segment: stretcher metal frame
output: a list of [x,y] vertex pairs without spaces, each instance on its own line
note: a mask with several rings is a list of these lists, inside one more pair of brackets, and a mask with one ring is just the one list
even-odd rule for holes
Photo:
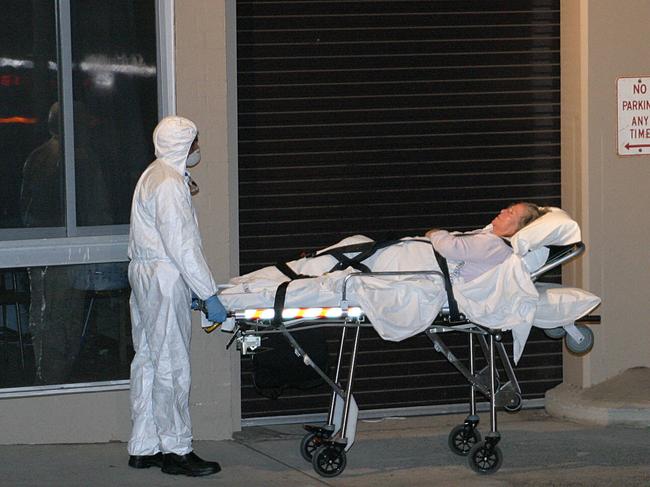
[[[333,477],[340,474],[346,467],[346,453],[354,442],[358,409],[353,396],[353,387],[361,327],[373,326],[358,307],[350,306],[347,300],[347,287],[350,280],[365,276],[431,275],[444,280],[443,274],[436,270],[411,272],[360,272],[347,275],[343,283],[340,308],[295,309],[283,310],[283,320],[274,319],[275,311],[271,308],[260,310],[238,310],[232,314],[235,324],[228,347],[235,343],[242,354],[249,354],[261,349],[262,336],[273,333],[282,333],[305,364],[313,368],[333,390],[326,425],[303,425],[307,432],[301,443],[300,452],[304,459],[312,463],[314,469],[320,476]],[[469,413],[463,424],[455,426],[448,436],[448,446],[455,454],[468,457],[469,466],[478,473],[489,474],[496,472],[502,464],[503,456],[498,446],[501,436],[497,428],[497,407],[512,412],[518,411],[522,405],[522,392],[502,341],[503,332],[476,324],[463,317],[458,321],[452,321],[448,308],[444,308],[424,333],[431,341],[435,350],[443,355],[466,379],[470,385]],[[333,380],[313,362],[291,333],[311,327],[342,327],[336,367]],[[593,345],[593,335],[590,329],[582,324],[573,323],[560,329],[545,330],[551,339],[566,336],[568,348],[577,353],[587,353]],[[580,242],[572,245],[555,248],[545,265],[531,274],[533,280],[583,253],[586,247]],[[451,332],[468,333],[469,363],[467,367],[445,344],[439,335]],[[478,429],[477,391],[489,400],[490,430],[483,439]],[[354,329],[353,346],[344,388],[342,384],[343,351],[348,329]],[[476,371],[475,338],[479,345],[487,364],[482,370]],[[496,361],[497,355],[507,380],[501,381]],[[599,322],[599,317],[587,317],[584,322]]]

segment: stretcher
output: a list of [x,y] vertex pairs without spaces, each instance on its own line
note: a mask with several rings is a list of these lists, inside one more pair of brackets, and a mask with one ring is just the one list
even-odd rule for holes
[[[369,278],[392,279],[424,278],[445,286],[445,272],[437,267],[428,270],[386,271],[357,271],[346,274],[343,280],[337,305],[301,307],[297,306],[281,306],[276,298],[275,306],[231,309],[229,318],[222,326],[222,331],[233,334],[227,346],[235,345],[242,354],[255,353],[263,349],[265,335],[280,333],[286,338],[303,362],[314,370],[332,390],[332,394],[326,424],[322,425],[305,425],[306,433],[300,445],[301,454],[320,476],[333,477],[344,471],[347,462],[346,453],[354,445],[358,408],[353,393],[355,369],[358,354],[361,328],[374,326],[365,310],[351,299],[349,291],[357,280]],[[469,413],[463,424],[454,427],[449,435],[448,446],[455,454],[468,457],[469,466],[478,473],[487,474],[496,472],[502,464],[503,456],[498,444],[501,438],[497,425],[497,410],[501,408],[511,412],[518,411],[522,405],[522,392],[509,357],[502,342],[506,330],[478,323],[454,309],[454,298],[444,305],[423,331],[434,347],[463,375],[470,385]],[[336,364],[332,378],[313,362],[291,333],[314,327],[338,327],[341,333]],[[577,354],[587,353],[593,345],[593,333],[585,324],[599,322],[597,317],[583,317],[601,301],[597,298],[579,310],[580,316],[570,316],[558,327],[553,320],[543,323],[546,334],[552,338],[565,337],[567,348]],[[569,245],[551,247],[546,263],[529,274],[534,282],[543,274],[582,254],[586,248],[582,242],[575,242]],[[463,363],[445,344],[442,337],[447,333],[466,333],[468,338],[469,363]],[[478,429],[477,398],[478,393],[489,400],[490,428],[484,439]],[[343,377],[344,361],[344,343],[349,333],[353,334],[352,352],[349,359],[347,377]],[[476,366],[475,347],[480,349],[487,365],[478,371]],[[506,376],[501,376],[499,367]]]

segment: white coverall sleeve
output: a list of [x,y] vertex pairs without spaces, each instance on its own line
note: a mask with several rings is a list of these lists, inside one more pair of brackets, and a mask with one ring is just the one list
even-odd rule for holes
[[493,263],[496,265],[503,261],[511,252],[509,248],[499,242],[498,238],[484,233],[480,233],[460,236],[453,235],[445,230],[439,230],[430,234],[429,237],[435,249],[444,257],[451,260],[471,262],[478,261],[488,264]]
[[155,197],[156,212],[155,217],[156,225],[166,252],[169,257],[179,270],[183,278],[190,288],[200,299],[204,300],[217,293],[217,288],[203,253],[200,234],[192,208],[189,193],[182,184],[172,179],[167,179],[159,187]]

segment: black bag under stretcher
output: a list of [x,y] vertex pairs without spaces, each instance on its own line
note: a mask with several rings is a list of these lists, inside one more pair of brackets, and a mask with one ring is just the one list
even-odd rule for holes
[[[253,371],[252,376],[254,386],[258,394],[271,399],[276,399],[287,389],[298,389],[302,390],[317,387],[323,384],[323,380],[311,367],[304,364],[302,357],[297,356],[287,339],[281,334],[271,334],[264,337],[262,343],[263,351],[256,353],[252,359]],[[291,333],[296,340],[317,366],[327,374],[329,369],[328,351],[325,330],[318,328],[298,331]]]

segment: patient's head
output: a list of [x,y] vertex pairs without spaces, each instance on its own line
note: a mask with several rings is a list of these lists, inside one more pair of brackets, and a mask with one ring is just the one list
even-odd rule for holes
[[511,237],[518,231],[547,212],[548,210],[540,207],[533,203],[525,202],[517,202],[501,210],[499,214],[492,220],[493,232],[497,235],[503,237]]

